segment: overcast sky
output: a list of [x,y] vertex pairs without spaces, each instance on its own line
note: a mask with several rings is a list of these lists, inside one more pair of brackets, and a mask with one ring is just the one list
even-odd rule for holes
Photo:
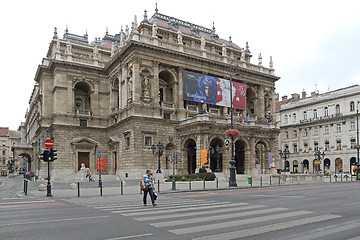
[[[221,1],[203,0],[157,0],[160,13],[206,27],[211,28],[214,20],[217,35],[227,40],[231,35],[233,42],[242,47],[248,42],[253,55],[251,63],[258,64],[258,53],[262,54],[264,66],[268,67],[269,57],[273,57],[275,74],[281,78],[276,84],[276,92],[283,96],[301,92],[304,88],[307,93],[317,90],[321,93],[360,83],[360,1],[354,0],[333,1],[329,0],[303,0],[299,1],[283,0],[225,0]],[[114,35],[128,24],[130,28],[136,14],[139,22],[142,22],[144,10],[148,10],[148,18],[154,14],[155,0],[122,1],[118,0],[103,0],[99,1],[87,0],[35,1],[21,0],[19,1],[6,1],[2,3],[0,16],[1,32],[0,42],[1,92],[0,96],[1,108],[0,126],[16,130],[24,118],[34,84],[34,79],[37,68],[46,54],[56,26],[61,39],[67,24],[70,33],[82,35],[87,31],[91,42],[97,37],[104,37],[107,26],[110,34]]]

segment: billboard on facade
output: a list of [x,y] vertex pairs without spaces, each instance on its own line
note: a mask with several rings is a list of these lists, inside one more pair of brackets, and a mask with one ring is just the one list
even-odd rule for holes
[[268,168],[275,168],[275,154],[272,152],[268,152]]
[[[188,71],[183,71],[183,100],[187,100],[192,101],[199,102],[221,106],[230,107],[231,103],[230,96],[230,81],[228,80],[211,76]],[[239,83],[232,81],[232,89],[233,107],[239,109],[246,110],[246,84]]]

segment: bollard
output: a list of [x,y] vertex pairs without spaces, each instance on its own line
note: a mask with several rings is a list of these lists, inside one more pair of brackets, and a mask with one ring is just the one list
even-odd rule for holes
[[78,190],[78,197],[80,197],[80,182],[77,182]]
[[216,187],[218,190],[218,178],[216,178]]
[[26,185],[25,190],[25,195],[27,195],[28,189],[28,180],[26,180],[25,187]]
[[203,189],[205,189],[205,176],[203,179]]
[[279,184],[280,186],[281,177],[280,175],[279,178]]
[[341,176],[341,183],[343,181],[342,177],[342,173]]
[[270,177],[270,187],[271,185],[271,175]]
[[229,187],[230,189],[230,176],[228,180]]
[[142,181],[140,179],[140,194],[142,194]]
[[160,192],[160,180],[158,180],[158,192]]
[[330,184],[332,182],[331,177],[331,173],[330,176]]
[[24,177],[24,191],[23,191],[25,194],[26,183],[26,179]]
[[191,190],[191,178],[189,178],[189,190]]
[[99,181],[100,189],[100,196],[104,195],[102,193],[102,181]]
[[121,190],[121,195],[123,195],[123,181],[121,181],[121,186],[120,184]]

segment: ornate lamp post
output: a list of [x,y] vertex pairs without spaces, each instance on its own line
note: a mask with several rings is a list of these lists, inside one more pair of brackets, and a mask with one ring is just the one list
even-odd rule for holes
[[289,150],[288,150],[286,147],[283,151],[279,150],[279,154],[282,159],[284,159],[284,164],[285,162],[284,167],[284,171],[286,171],[286,160],[289,158],[290,154]]
[[[230,171],[230,177],[229,186],[237,186],[235,170],[236,170],[235,163],[236,163],[235,158],[235,150],[233,138],[234,138],[232,134],[231,139],[231,152]],[[239,58],[236,58],[232,60],[229,67],[230,77],[230,105],[231,103],[230,109],[231,125],[231,129],[233,129],[233,107],[232,80],[232,69],[233,71],[232,65],[235,60],[236,62],[236,71],[235,75],[238,76],[239,74],[238,68],[238,64]]]
[[321,158],[324,158],[325,154],[325,152],[321,153],[321,151],[317,150],[319,151],[315,151],[314,156],[315,156],[315,160],[318,160],[319,162],[319,167],[320,165],[318,172],[321,171]]
[[164,148],[163,143],[162,145],[159,141],[156,148],[155,144],[154,146],[153,144],[151,148],[152,149],[153,155],[158,156],[158,168],[156,172],[157,173],[161,173],[161,167],[160,158],[163,154]]
[[220,165],[220,157],[223,152],[223,148],[221,146],[217,145],[215,148],[211,147],[211,153],[214,154],[216,150],[217,156],[217,163],[216,167],[215,172],[221,172]]

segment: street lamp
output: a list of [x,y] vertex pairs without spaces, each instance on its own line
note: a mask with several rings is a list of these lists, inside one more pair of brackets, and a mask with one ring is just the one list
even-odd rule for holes
[[158,156],[158,168],[156,172],[157,173],[161,173],[161,167],[160,158],[163,154],[164,148],[163,144],[162,144],[159,142],[158,141],[157,147],[157,149],[155,145],[152,145],[151,150],[152,148],[153,155]]
[[223,148],[221,146],[217,145],[215,148],[211,147],[211,153],[214,154],[216,150],[217,156],[217,163],[216,167],[215,172],[221,172],[220,165],[220,157],[223,151]]
[[289,150],[286,148],[282,151],[280,149],[279,152],[280,156],[283,160],[284,159],[285,162],[284,171],[286,171],[286,160],[289,158],[290,154]]
[[[235,170],[236,170],[235,163],[236,163],[235,158],[234,150],[235,150],[234,146],[233,135],[231,137],[231,152],[230,171],[230,177],[229,186],[237,186]],[[230,109],[231,125],[231,129],[233,129],[233,105],[232,86],[232,69],[233,71],[232,65],[235,60],[236,60],[236,70],[235,75],[238,76],[239,74],[238,68],[238,64],[239,58],[236,58],[232,60],[229,67],[230,77],[230,105],[231,103]]]
[[314,156],[315,156],[315,160],[318,160],[319,162],[319,166],[320,166],[318,170],[318,172],[321,171],[321,158],[324,158],[325,154],[325,152],[321,153],[321,151],[317,150],[319,151],[315,151]]

